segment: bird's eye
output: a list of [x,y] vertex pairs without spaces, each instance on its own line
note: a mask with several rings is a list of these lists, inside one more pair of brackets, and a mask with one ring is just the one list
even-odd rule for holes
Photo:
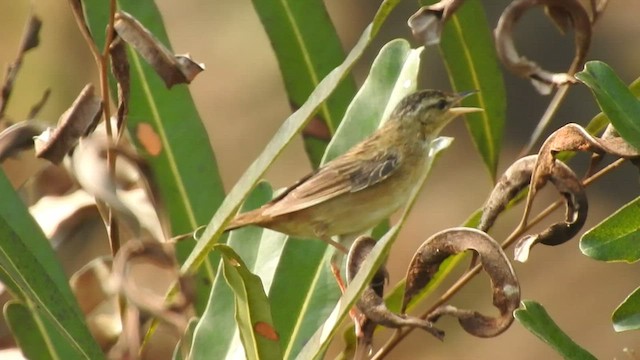
[[435,104],[436,108],[440,110],[444,110],[448,104],[448,103],[445,99],[441,99]]

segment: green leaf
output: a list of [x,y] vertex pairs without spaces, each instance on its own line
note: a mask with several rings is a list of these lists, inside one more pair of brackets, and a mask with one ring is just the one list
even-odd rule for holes
[[600,107],[609,119],[622,138],[635,147],[640,149],[640,116],[640,102],[608,65],[599,61],[590,61],[585,64],[585,69],[575,75],[576,78],[586,84],[592,91]]
[[[314,89],[326,75],[344,60],[344,52],[340,41],[322,0],[252,0],[254,7],[266,31],[276,55],[291,107],[296,109],[302,106]],[[356,91],[356,85],[351,77],[347,77],[337,87],[333,93],[319,109],[319,115],[327,125],[330,133],[335,131],[349,103]],[[326,143],[310,138],[305,140],[305,145],[314,166],[318,166]]]
[[224,230],[225,226],[249,192],[285,147],[305,125],[320,106],[336,88],[362,54],[367,46],[376,35],[380,26],[400,0],[385,0],[381,5],[373,21],[364,31],[359,40],[342,64],[329,73],[314,90],[302,107],[289,117],[283,124],[264,150],[242,176],[224,200],[207,226],[194,249],[181,268],[183,273],[191,273],[202,263],[208,253],[218,241]]
[[[207,306],[194,332],[191,355],[194,359],[231,358],[235,355],[239,356],[232,344],[238,337],[236,322],[234,316],[234,295],[222,275],[222,268],[218,268],[218,272],[213,283]],[[248,266],[254,264],[258,253],[260,242],[264,229],[257,227],[245,227],[232,232],[229,238],[228,243],[245,262]],[[258,207],[271,199],[272,195],[271,187],[265,182],[260,182],[252,192],[243,205],[241,211],[248,211]],[[238,340],[237,345],[241,345]]]
[[[178,85],[169,90],[161,79],[149,65],[135,51],[128,51],[131,73],[131,96],[127,126],[135,145],[151,166],[164,203],[168,205],[167,209],[173,236],[188,233],[209,221],[213,210],[222,203],[224,192],[215,157],[205,128],[188,89],[185,85]],[[131,1],[119,0],[118,4],[121,10],[128,12],[141,22],[165,47],[170,48],[169,40],[160,14],[153,0],[141,0]],[[101,49],[104,45],[106,25],[109,3],[95,0],[84,2],[88,22],[95,41]],[[209,262],[200,275],[196,304],[197,313],[201,313],[206,303],[209,290],[204,284],[211,283],[215,270]],[[157,137],[161,145],[161,151],[157,154],[148,153],[140,140],[143,128],[146,136]],[[179,242],[176,253],[180,261],[184,260],[194,247],[193,242]]]
[[174,350],[172,358],[174,360],[183,360],[194,359],[191,355],[191,347],[194,335],[195,330],[199,320],[198,318],[191,318],[184,333],[180,338]]
[[616,332],[640,329],[640,288],[637,288],[617,307],[612,316],[613,325]]
[[278,340],[278,336],[272,321],[270,306],[261,281],[259,277],[251,273],[242,260],[228,245],[217,245],[216,249],[223,255],[223,273],[224,277],[235,296],[235,317],[247,359],[282,359],[282,354]]
[[634,262],[640,260],[640,196],[622,207],[602,222],[585,233],[580,240],[580,250],[586,255],[597,260],[606,261],[617,261]]
[[297,356],[297,359],[316,359],[321,358],[333,338],[340,328],[340,324],[375,273],[388,254],[401,227],[408,216],[425,181],[432,165],[438,154],[449,146],[454,139],[441,137],[432,142],[429,151],[427,170],[418,181],[399,220],[376,245],[369,255],[356,276],[349,285],[345,293],[340,299],[333,309],[325,322],[306,343],[304,347]]
[[35,320],[29,307],[18,301],[12,300],[5,304],[3,311],[5,319],[19,348],[27,359],[36,360],[43,360],[54,359],[55,350],[52,348],[52,344],[44,339],[43,335],[40,330],[38,324]]
[[48,328],[57,333],[62,347],[67,345],[72,348],[74,356],[96,359],[104,358],[102,352],[90,333],[84,322],[84,318],[70,289],[64,272],[51,246],[39,227],[13,189],[2,171],[0,173],[0,241],[0,280],[11,287],[12,293],[20,299],[34,304],[33,308],[38,310],[36,316],[42,316],[43,322],[52,325]]
[[528,300],[523,300],[520,308],[514,311],[514,317],[528,330],[550,346],[565,359],[576,360],[592,359],[595,360],[596,358],[577,344],[558,327],[543,307],[539,303]]
[[440,48],[454,91],[480,90],[478,94],[463,101],[465,105],[484,108],[483,112],[470,113],[466,115],[466,124],[476,147],[488,169],[492,179],[495,179],[500,152],[506,113],[506,94],[503,80],[494,48],[491,31],[485,15],[484,9],[480,0],[469,0],[464,3],[444,27],[440,44]]
[[420,55],[423,48],[412,50],[408,42],[402,38],[388,42],[381,50],[371,66],[369,75],[349,106],[341,123],[325,152],[322,163],[326,163],[342,154],[374,132],[387,118],[399,100],[416,90],[416,83],[420,62]]

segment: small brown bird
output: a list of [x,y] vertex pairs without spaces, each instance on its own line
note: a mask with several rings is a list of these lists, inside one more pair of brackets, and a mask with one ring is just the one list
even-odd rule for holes
[[451,120],[459,115],[483,110],[478,108],[452,106],[476,91],[452,94],[434,90],[423,90],[412,93],[401,100],[384,125],[369,137],[356,145],[343,155],[333,160],[301,179],[278,196],[258,209],[237,215],[226,228],[230,230],[249,225],[257,225],[300,238],[319,238],[345,252],[345,247],[332,240],[332,236],[355,237],[370,229],[405,205],[420,176],[426,169],[430,143]]

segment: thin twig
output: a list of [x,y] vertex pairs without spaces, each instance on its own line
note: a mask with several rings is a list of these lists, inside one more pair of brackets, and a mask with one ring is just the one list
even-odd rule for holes
[[[433,306],[419,317],[425,319],[438,307],[442,305],[460,290],[474,277],[479,273],[482,265],[478,264],[466,273],[453,284],[436,302]],[[504,250],[511,245],[529,229],[541,221],[563,204],[563,200],[558,200],[550,205],[524,226],[518,226],[507,238],[501,245]],[[414,329],[409,327],[408,329],[399,329],[393,335],[380,349],[372,358],[372,360],[378,360],[383,358],[403,339]],[[583,186],[587,187],[599,179],[604,175],[610,172],[624,163],[625,159],[618,159],[583,181]]]
[[[533,132],[527,144],[519,153],[518,158],[520,158],[528,154],[533,148],[559,108],[560,105],[568,93],[571,84],[564,84],[559,86],[558,90],[557,90]],[[572,76],[576,69],[570,69]]]

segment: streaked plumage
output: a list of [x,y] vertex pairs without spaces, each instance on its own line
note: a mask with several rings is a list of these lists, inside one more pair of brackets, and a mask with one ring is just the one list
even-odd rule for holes
[[403,206],[425,168],[430,143],[450,120],[461,114],[481,110],[476,108],[451,107],[468,94],[449,94],[434,90],[422,90],[409,95],[400,101],[385,124],[373,134],[343,154],[297,182],[271,201],[259,208],[239,215],[228,225],[227,230],[249,225],[257,225],[298,237],[327,239],[335,235],[358,235],[373,227]]

